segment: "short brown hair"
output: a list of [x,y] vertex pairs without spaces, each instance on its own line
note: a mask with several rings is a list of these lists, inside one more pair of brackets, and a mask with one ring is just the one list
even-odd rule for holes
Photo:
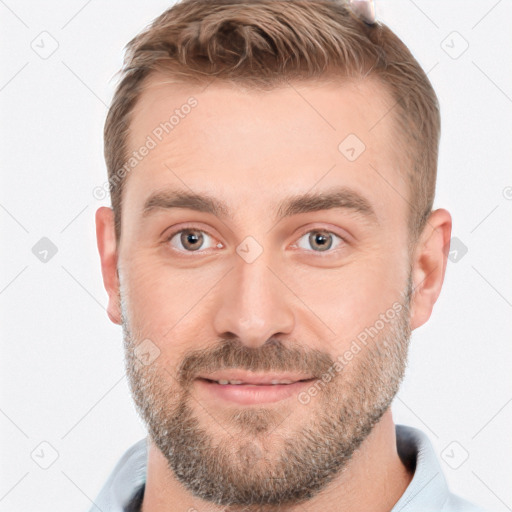
[[368,24],[355,15],[344,0],[182,0],[164,12],[126,45],[121,79],[115,91],[104,129],[104,149],[115,221],[116,240],[120,241],[122,193],[126,177],[122,171],[127,157],[127,144],[131,113],[142,91],[145,79],[155,71],[169,74],[178,81],[205,84],[216,78],[254,88],[269,89],[285,84],[289,80],[326,79],[329,71],[348,78],[375,77],[390,94],[394,102],[392,114],[400,135],[400,150],[407,161],[407,179],[409,186],[409,227],[413,243],[423,228],[432,208],[435,190],[440,129],[440,116],[438,100],[428,77],[403,42],[383,22]]

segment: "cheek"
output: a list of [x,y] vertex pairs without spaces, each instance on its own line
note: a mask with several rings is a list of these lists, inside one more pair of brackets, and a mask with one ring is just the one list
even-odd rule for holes
[[343,267],[330,269],[307,269],[301,274],[296,273],[293,278],[296,286],[290,286],[309,309],[303,313],[311,316],[311,311],[320,318],[323,323],[334,332],[338,340],[348,343],[366,328],[371,326],[384,314],[400,299],[400,294],[405,283],[405,277],[399,261],[388,254],[381,257],[371,257],[363,258]]
[[148,337],[152,336],[163,343],[175,343],[176,339],[181,340],[183,331],[188,329],[195,334],[206,321],[213,294],[209,293],[226,271],[219,268],[207,271],[203,268],[187,269],[181,269],[158,263],[153,256],[140,254],[133,257],[125,267],[124,275],[128,276],[123,284],[123,292],[126,296],[132,322]]
[[139,334],[150,338],[159,332],[160,317],[166,313],[163,305],[167,304],[173,294],[163,296],[161,291],[166,289],[162,279],[162,273],[156,265],[152,265],[149,259],[141,252],[130,256],[129,260],[123,262],[122,271],[122,291],[126,301],[131,324],[137,327]]
[[153,266],[145,264],[140,258],[134,259],[125,268],[126,281],[123,287],[124,292],[128,297],[132,313],[136,313],[140,311],[151,310],[158,300],[159,274]]

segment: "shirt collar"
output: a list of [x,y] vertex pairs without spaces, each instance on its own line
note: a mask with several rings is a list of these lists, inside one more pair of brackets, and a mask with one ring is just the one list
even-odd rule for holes
[[[403,494],[390,512],[423,512],[442,509],[450,494],[446,480],[432,445],[426,434],[416,428],[403,425],[395,425],[397,445],[397,451],[403,463],[414,472],[413,478]],[[95,503],[99,509],[105,512],[139,512],[145,487],[149,436],[136,443],[126,451],[115,467],[100,493]],[[93,506],[90,512],[97,509]]]
[[433,447],[425,433],[416,428],[403,425],[395,425],[397,444],[397,451],[403,463],[414,470],[414,475],[404,493],[390,512],[418,512],[436,510],[441,510],[449,495],[449,488]]

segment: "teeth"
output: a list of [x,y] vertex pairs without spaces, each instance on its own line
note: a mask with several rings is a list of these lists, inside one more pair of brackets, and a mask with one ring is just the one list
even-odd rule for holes
[[[239,380],[229,380],[221,379],[223,380],[218,380],[217,383],[221,385],[228,385],[226,384],[235,385],[239,385],[243,383],[243,381]],[[283,384],[290,384],[294,382],[295,381],[287,380],[272,380],[271,383],[272,385]]]

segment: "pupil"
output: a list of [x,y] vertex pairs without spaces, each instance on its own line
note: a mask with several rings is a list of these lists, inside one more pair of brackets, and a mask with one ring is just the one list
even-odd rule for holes
[[197,248],[199,246],[200,248],[202,237],[204,236],[195,234],[198,231],[194,232],[190,231],[190,232],[182,234],[182,242],[184,247],[187,247],[187,244],[192,244],[191,247],[193,249]]
[[322,251],[330,248],[332,244],[332,238],[330,243],[326,246],[326,240],[329,236],[318,232],[317,233],[310,235],[310,240],[313,244],[318,242],[321,247]]

